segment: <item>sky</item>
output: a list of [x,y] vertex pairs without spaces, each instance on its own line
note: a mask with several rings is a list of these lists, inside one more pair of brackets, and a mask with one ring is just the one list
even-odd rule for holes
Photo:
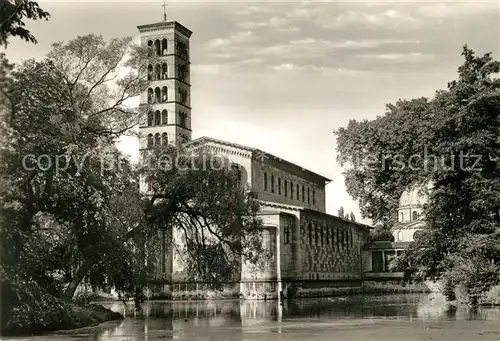
[[[347,194],[341,167],[336,161],[336,141],[334,130],[347,125],[350,120],[370,120],[384,114],[386,103],[423,96],[429,97],[455,78],[457,67],[462,63],[461,48],[465,43],[479,54],[490,52],[498,59],[500,29],[499,25],[500,7],[497,1],[452,2],[418,1],[407,2],[389,1],[283,1],[267,2],[245,1],[170,1],[167,8],[168,20],[176,20],[191,30],[191,69],[192,137],[209,136],[258,148],[333,179],[326,189],[326,212],[336,215],[340,206],[344,206],[346,212],[354,212],[358,221],[371,222],[360,218],[359,207]],[[40,43],[34,45],[12,38],[6,52],[9,61],[16,62],[30,58],[42,59],[53,42],[69,40],[79,35],[94,33],[108,38],[138,35],[137,26],[163,20],[162,1],[90,1],[39,1],[39,4],[52,15],[49,21],[26,23]],[[129,155],[137,155],[137,143],[129,140],[120,145]]]

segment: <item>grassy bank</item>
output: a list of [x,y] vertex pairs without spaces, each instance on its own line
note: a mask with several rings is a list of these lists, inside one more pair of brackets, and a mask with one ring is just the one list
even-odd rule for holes
[[[478,300],[478,306],[500,306],[500,285],[498,285],[493,287],[488,291],[481,296]],[[456,288],[455,291],[456,301],[448,302],[453,305],[468,305],[467,297],[464,292],[461,288]]]
[[391,283],[369,282],[365,282],[363,290],[365,294],[379,294],[377,293],[394,294],[430,293],[431,289],[424,283],[410,283],[405,285],[398,283]]
[[[424,284],[408,284],[404,285],[397,283],[389,283],[367,282],[363,288],[359,287],[337,287],[315,288],[297,288],[292,298],[306,298],[343,296],[354,295],[363,293],[368,294],[381,294],[385,293],[390,294],[417,293],[429,293],[430,289]],[[235,299],[241,298],[243,295],[230,290],[219,291],[211,290],[186,290],[182,291],[166,292],[151,296],[150,300],[170,300],[174,301],[197,300],[212,300]],[[267,300],[277,299],[277,294],[274,292],[257,292],[249,295],[246,295],[248,299]]]
[[96,304],[80,305],[67,303],[48,293],[32,281],[14,280],[16,281],[2,281],[0,285],[1,287],[1,323],[0,334],[16,336],[42,334],[50,331],[63,330],[94,326],[107,321],[120,320],[124,318],[121,314],[114,312]]

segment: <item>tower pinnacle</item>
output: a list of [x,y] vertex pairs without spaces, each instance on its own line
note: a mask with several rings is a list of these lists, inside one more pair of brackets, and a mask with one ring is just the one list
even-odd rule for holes
[[164,21],[167,21],[167,17],[166,8],[168,5],[165,1],[162,5],[164,14]]

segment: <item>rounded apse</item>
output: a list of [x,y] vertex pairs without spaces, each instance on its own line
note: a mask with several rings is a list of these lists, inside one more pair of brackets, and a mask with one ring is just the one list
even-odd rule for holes
[[418,230],[420,231],[415,231],[413,235],[413,240],[415,241],[419,239],[422,235],[422,231]]

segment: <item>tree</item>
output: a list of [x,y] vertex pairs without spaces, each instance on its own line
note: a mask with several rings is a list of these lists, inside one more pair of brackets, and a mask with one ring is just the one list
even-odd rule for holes
[[[143,170],[143,175],[147,183],[151,184],[152,192],[145,200],[147,216],[147,223],[154,231],[165,231],[169,245],[173,244],[188,263],[186,271],[190,275],[190,280],[210,283],[215,287],[220,288],[223,282],[234,280],[243,261],[254,265],[266,263],[267,254],[261,243],[262,222],[258,215],[259,203],[246,186],[242,186],[238,167],[216,156],[202,151],[177,149],[172,147],[168,148],[145,150],[141,158],[148,161]],[[183,243],[175,243],[174,235],[180,235]]]
[[356,220],[355,216],[353,212],[352,211],[349,215],[349,219],[352,221],[356,221]]
[[0,45],[7,46],[7,41],[10,36],[17,36],[25,40],[36,44],[37,40],[31,32],[25,28],[25,19],[38,20],[45,19],[46,21],[50,17],[49,13],[40,8],[37,2],[29,0],[15,0],[13,1],[3,1],[0,5],[0,16],[2,20],[0,24]]
[[[117,167],[103,168],[104,157],[118,161],[119,154],[114,146],[116,139],[136,124],[142,112],[126,106],[125,101],[144,91],[147,66],[146,51],[130,46],[130,39],[114,39],[108,44],[100,37],[90,35],[65,43],[55,44],[47,59],[41,62],[27,61],[12,73],[9,92],[10,112],[5,122],[11,134],[10,142],[2,146],[2,154],[7,163],[3,179],[9,186],[2,186],[2,218],[0,230],[2,242],[2,264],[8,273],[35,277],[41,282],[61,283],[57,288],[69,282],[72,289],[90,270],[83,272],[80,265],[88,263],[103,265],[103,259],[123,260],[127,257],[109,257],[110,250],[122,255],[125,248],[119,246],[109,219],[113,198],[134,184],[133,172],[125,172]],[[123,66],[128,67],[130,71],[123,73]],[[41,249],[45,245],[53,245],[48,249]],[[107,269],[118,268],[115,264]]]
[[433,102],[432,110],[437,113],[446,113],[446,115],[435,115],[434,128],[430,137],[434,143],[434,155],[451,155],[448,167],[437,168],[432,174],[433,192],[429,209],[426,213],[429,228],[426,232],[424,248],[412,249],[412,253],[428,259],[425,266],[427,276],[440,276],[452,286],[459,286],[464,292],[470,304],[476,304],[481,294],[493,285],[498,283],[499,267],[490,263],[500,255],[499,243],[500,173],[498,159],[500,124],[500,80],[491,76],[500,71],[500,62],[492,60],[491,53],[478,58],[465,46],[462,54],[465,60],[458,70],[458,79],[449,83],[447,91],[438,92]]
[[[144,92],[147,87],[147,65],[156,62],[156,57],[148,57],[148,50],[130,45],[130,38],[114,39],[107,43],[100,36],[88,35],[63,43],[56,43],[45,61],[26,61],[9,77],[10,112],[5,121],[12,137],[1,149],[6,165],[1,191],[0,230],[2,268],[9,275],[32,279],[55,295],[70,300],[82,280],[96,287],[114,286],[122,294],[138,296],[154,270],[144,265],[154,263],[155,254],[148,249],[162,232],[180,231],[185,235],[187,253],[191,255],[189,269],[194,278],[206,281],[222,282],[231,275],[241,258],[255,262],[264,258],[259,245],[260,221],[256,216],[258,204],[249,192],[236,187],[234,172],[213,170],[199,171],[194,168],[203,160],[193,163],[185,161],[181,169],[137,169],[116,148],[115,143],[120,136],[127,134],[148,112],[148,105],[133,108],[126,105],[126,101]],[[145,198],[139,191],[140,174],[154,183],[157,190],[153,196]],[[182,151],[173,148],[161,151],[180,159]]]
[[343,206],[341,206],[338,211],[338,215],[340,218],[344,218],[344,210]]
[[376,224],[372,230],[370,230],[369,235],[370,241],[389,241],[393,242],[394,241],[394,237],[392,233],[391,229],[381,224]]
[[346,169],[344,173],[348,193],[359,203],[362,217],[371,219],[376,224],[380,223],[386,226],[394,225],[400,194],[409,186],[426,180],[422,174],[411,169],[422,169],[422,160],[416,159],[410,168],[406,162],[413,155],[422,156],[428,143],[425,138],[429,127],[428,99],[422,98],[411,100],[400,100],[395,104],[388,104],[385,116],[379,117],[375,120],[358,122],[352,119],[346,128],[341,128],[336,131],[337,139],[338,161]]
[[[426,216],[427,227],[421,236],[397,262],[409,277],[441,277],[450,288],[459,287],[465,291],[470,303],[477,303],[478,295],[496,282],[491,279],[497,278],[498,266],[491,266],[491,260],[498,257],[498,241],[500,185],[498,164],[500,96],[499,92],[500,80],[491,76],[500,70],[499,63],[491,59],[491,53],[478,58],[465,46],[462,54],[465,60],[458,70],[458,79],[449,83],[447,90],[437,91],[435,97],[430,100],[423,98],[406,101],[399,100],[395,105],[389,105],[386,115],[375,120],[361,122],[351,121],[348,126],[338,130],[339,162],[354,166],[346,171],[346,184],[349,192],[360,204],[363,216],[370,218],[387,229],[395,222],[398,199],[401,193],[410,186],[432,182],[434,186]],[[475,269],[485,269],[484,276],[480,277]],[[480,281],[472,285],[473,279]],[[449,290],[449,298],[454,298]]]

